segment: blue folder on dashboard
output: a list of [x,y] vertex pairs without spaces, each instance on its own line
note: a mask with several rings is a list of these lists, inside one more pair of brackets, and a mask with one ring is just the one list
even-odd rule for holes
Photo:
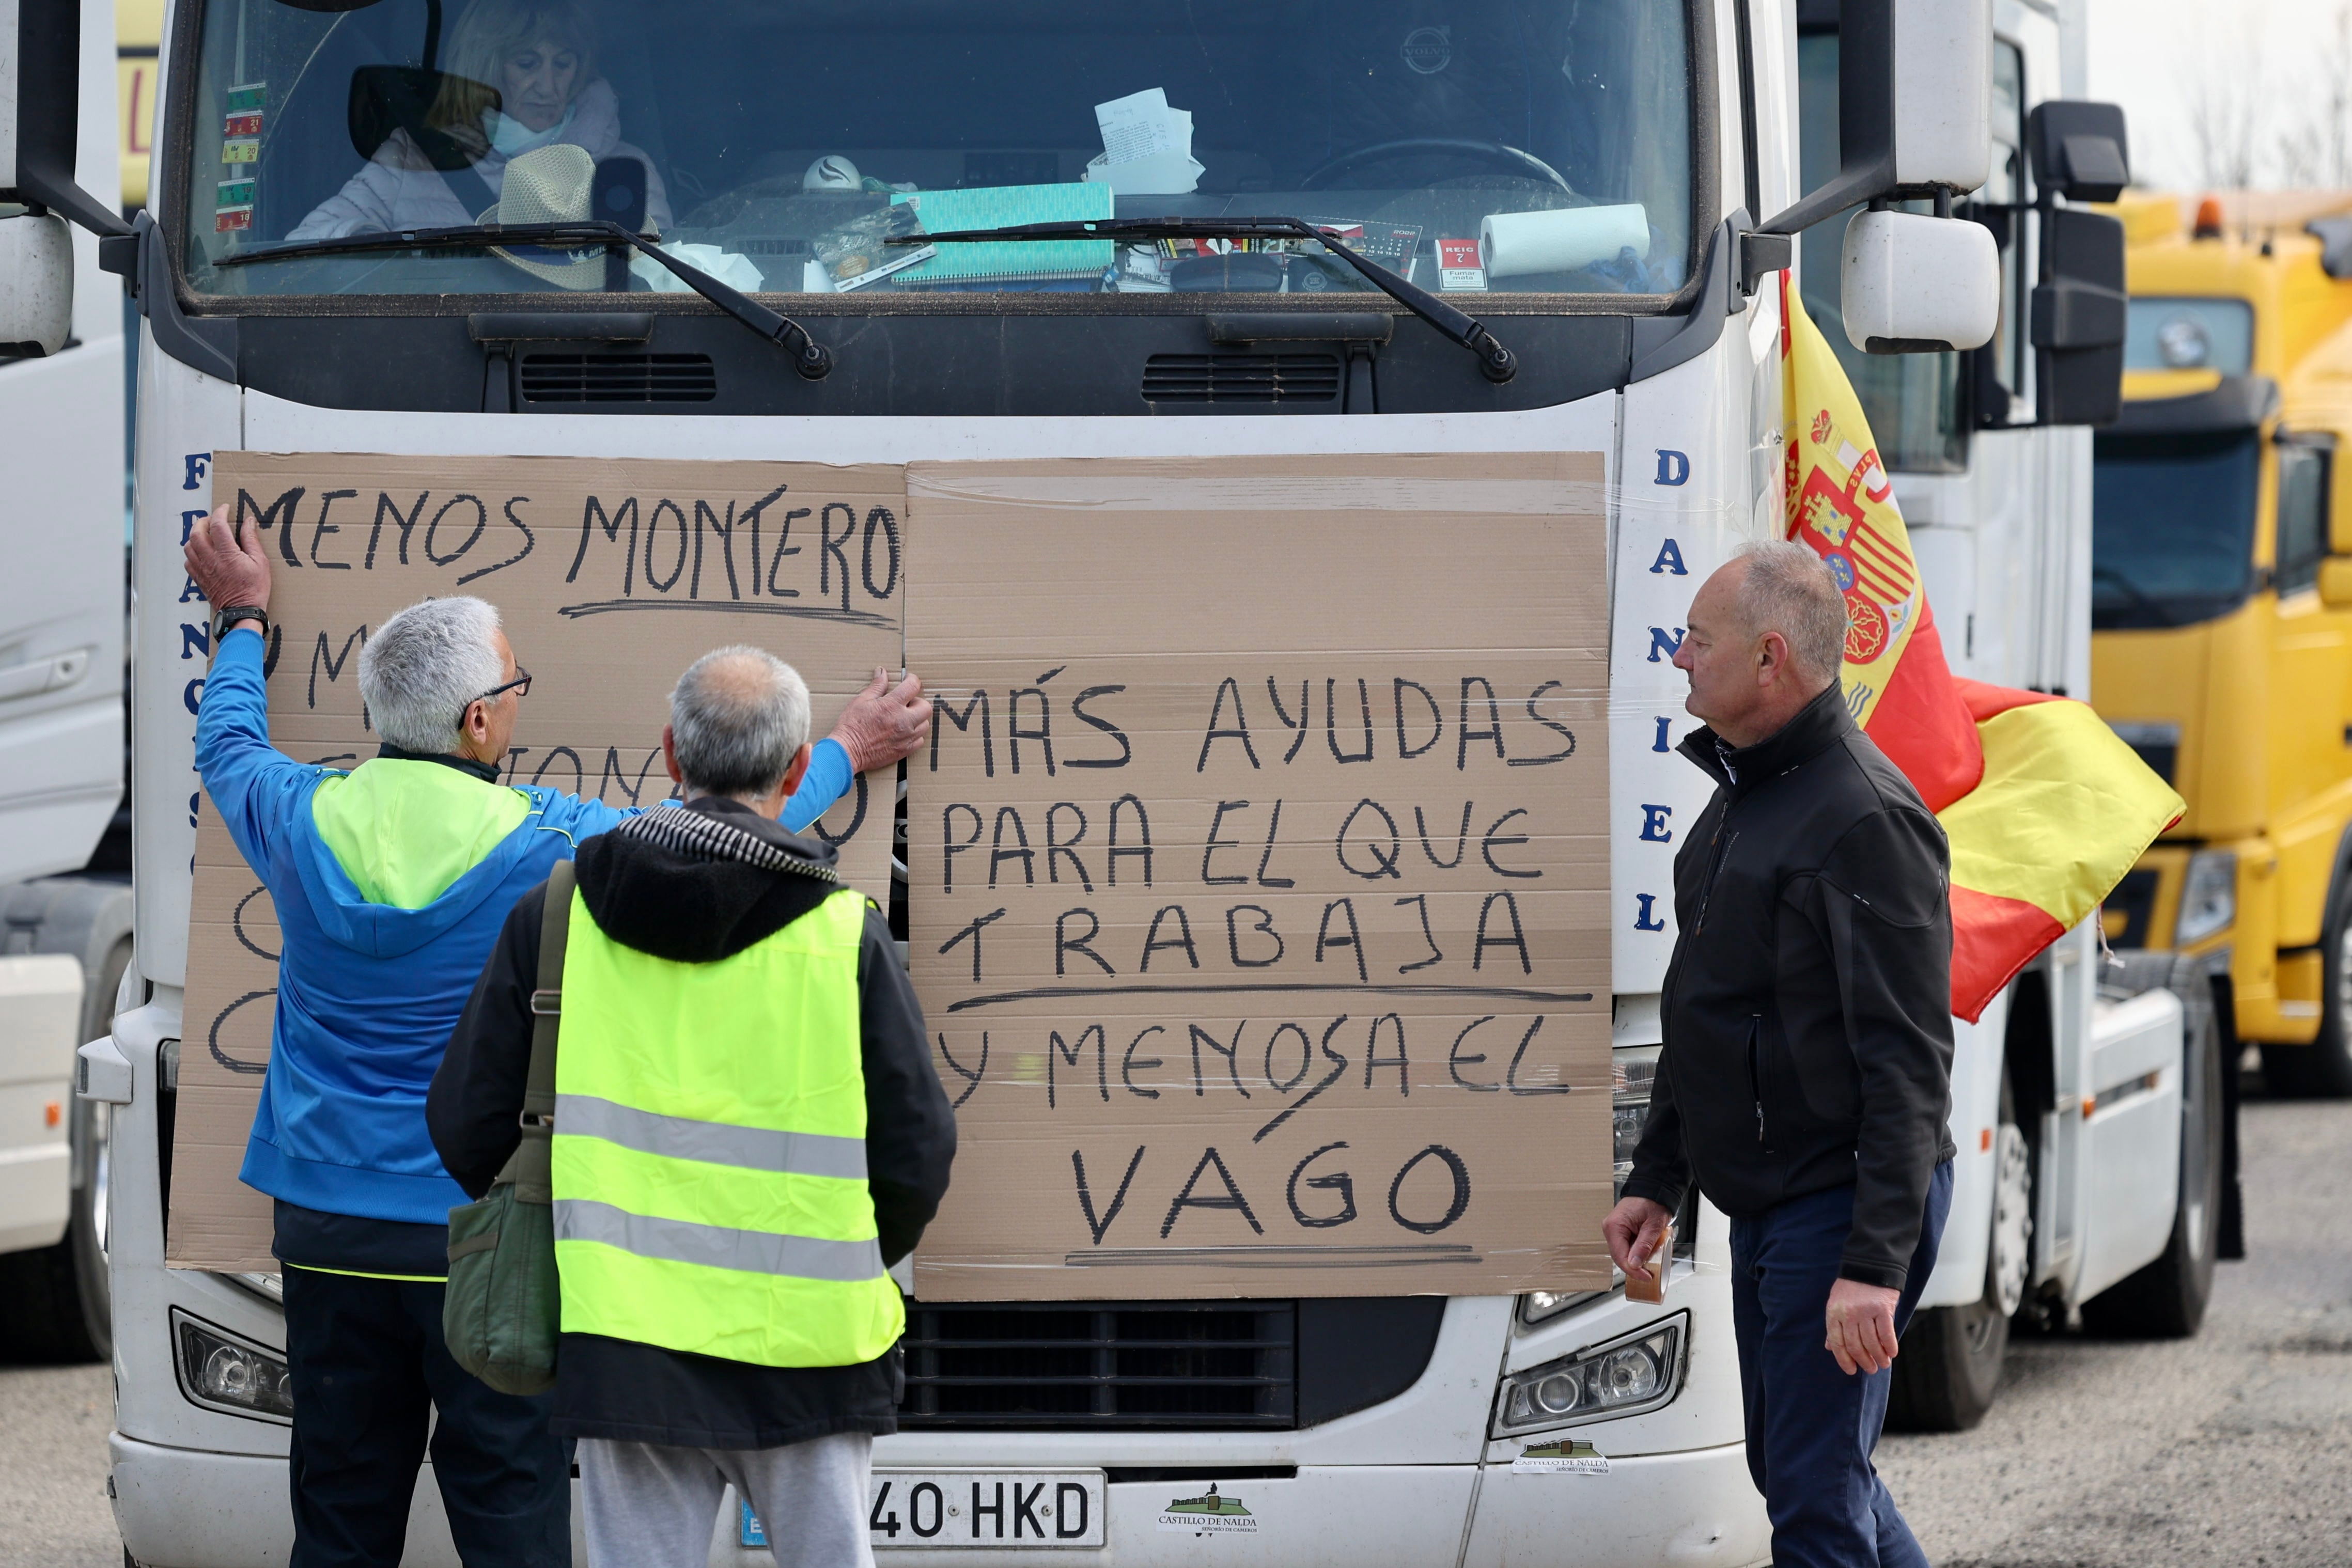
[[[1035,223],[1108,219],[1114,215],[1115,191],[1106,183],[1067,183],[932,191],[897,194],[892,203],[913,206],[924,232],[934,233]],[[1114,265],[1115,243],[1108,240],[982,242],[940,246],[936,256],[896,275],[893,281],[902,287],[979,282],[1039,281],[1091,277]]]

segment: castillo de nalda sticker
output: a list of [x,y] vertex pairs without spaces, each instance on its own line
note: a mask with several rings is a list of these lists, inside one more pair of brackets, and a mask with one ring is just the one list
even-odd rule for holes
[[1606,1475],[1609,1471],[1609,1461],[1588,1440],[1569,1438],[1525,1448],[1510,1467],[1514,1473]]
[[1240,1499],[1222,1496],[1216,1484],[1213,1482],[1202,1496],[1172,1499],[1157,1519],[1158,1529],[1193,1534],[1256,1534],[1259,1521]]

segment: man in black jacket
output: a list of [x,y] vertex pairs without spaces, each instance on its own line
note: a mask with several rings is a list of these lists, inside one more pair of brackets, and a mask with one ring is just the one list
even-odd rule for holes
[[[590,1559],[646,1568],[702,1563],[723,1485],[731,1482],[764,1518],[779,1563],[868,1562],[866,1509],[871,1437],[895,1431],[903,1313],[885,1268],[910,1253],[945,1193],[956,1140],[952,1113],[931,1064],[920,1009],[881,913],[837,883],[831,847],[785,831],[773,819],[807,767],[808,695],[797,674],[761,650],[730,647],[703,657],[679,680],[663,747],[685,805],[652,812],[582,844],[563,967],[553,1179],[564,1317],[551,1428],[579,1442]],[[445,1166],[469,1195],[484,1194],[519,1142],[547,886],[541,883],[514,905],[427,1097],[427,1123]]]
[[1706,722],[1679,748],[1718,784],[1675,862],[1678,936],[1662,995],[1663,1050],[1647,1122],[1622,1198],[1603,1226],[1614,1259],[1630,1274],[1643,1271],[1691,1183],[1731,1218],[1732,1279],[1751,1472],[1768,1504],[1779,1567],[1926,1568],[1927,1560],[1872,1466],[1898,1337],[1933,1268],[1951,1188],[1948,856],[1943,832],[1911,785],[1849,716],[1839,684],[1847,618],[1827,565],[1801,543],[1751,546],[1701,586],[1675,663],[1690,678],[1689,711]]

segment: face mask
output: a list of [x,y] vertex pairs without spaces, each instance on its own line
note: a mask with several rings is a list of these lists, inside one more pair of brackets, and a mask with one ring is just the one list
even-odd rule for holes
[[520,121],[496,110],[486,111],[486,120],[495,152],[509,160],[522,152],[561,140],[574,120],[575,107],[568,107],[557,124],[544,131],[531,131]]

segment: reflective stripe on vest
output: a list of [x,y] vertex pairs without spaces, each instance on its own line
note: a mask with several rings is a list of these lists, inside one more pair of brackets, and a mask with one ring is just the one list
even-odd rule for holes
[[883,1267],[865,1165],[866,1114],[856,966],[865,919],[864,896],[845,888],[773,935],[727,958],[704,965],[659,959],[606,937],[575,894],[564,972],[551,1163],[563,1328],[760,1365],[851,1365],[882,1355],[904,1331],[903,1301]]

